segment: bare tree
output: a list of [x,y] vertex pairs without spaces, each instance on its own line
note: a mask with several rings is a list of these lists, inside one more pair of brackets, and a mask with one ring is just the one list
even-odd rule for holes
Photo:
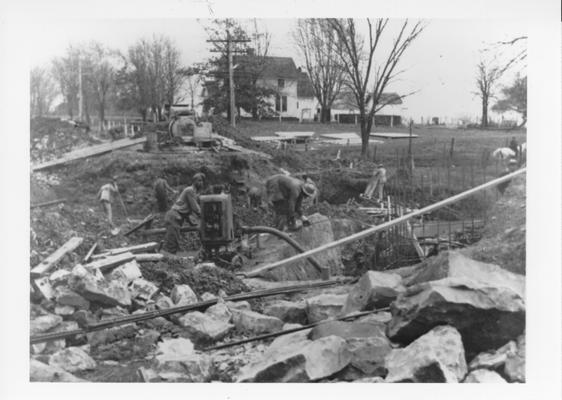
[[54,59],[53,62],[52,74],[57,84],[66,104],[68,114],[70,118],[74,118],[74,112],[78,105],[79,88],[78,63],[79,52],[77,48],[70,46],[67,50],[65,56],[59,57]]
[[343,81],[344,70],[339,63],[336,52],[336,48],[333,44],[336,39],[336,34],[325,19],[299,19],[297,22],[297,27],[293,35],[297,47],[304,59],[306,68],[313,87],[314,94],[318,101],[321,109],[320,118],[320,122],[330,122],[330,114],[332,105],[340,91]]
[[500,78],[505,70],[505,69],[496,65],[492,62],[480,61],[477,67],[476,83],[477,87],[477,92],[474,93],[480,97],[482,106],[481,127],[485,128],[489,125],[488,116],[489,102],[494,96],[497,82]]
[[30,73],[30,112],[31,116],[41,116],[48,112],[51,105],[56,95],[55,88],[47,70],[39,67],[34,67]]
[[101,129],[103,130],[108,99],[109,92],[115,86],[116,73],[119,67],[124,62],[118,56],[117,52],[108,48],[97,42],[93,42],[86,48],[86,61],[85,76],[90,88],[95,105],[98,111]]
[[[352,19],[329,19],[328,22],[331,28],[335,31],[337,39],[334,43],[335,48],[345,72],[346,85],[352,92],[357,103],[361,130],[362,148],[362,156],[366,155],[371,130],[376,112],[395,99],[391,96],[383,96],[383,93],[388,86],[403,70],[395,70],[404,53],[413,42],[426,27],[419,21],[412,25],[408,20],[403,22],[397,34],[392,40],[389,52],[379,59],[376,53],[384,39],[389,19],[366,19],[368,35],[366,40],[357,30],[356,21]],[[410,94],[398,96],[401,98],[406,97]]]

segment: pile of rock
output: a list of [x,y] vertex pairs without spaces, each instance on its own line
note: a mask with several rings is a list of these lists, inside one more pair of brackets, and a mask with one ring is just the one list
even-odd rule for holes
[[[368,271],[346,296],[326,294],[307,299],[303,305],[279,302],[264,309],[288,322],[309,323],[325,321],[314,328],[293,333],[275,339],[265,351],[262,357],[249,364],[241,370],[237,380],[244,382],[301,382],[318,381],[399,382],[525,382],[525,328],[524,277],[504,270],[497,266],[474,261],[456,252],[451,252],[432,264],[402,269],[391,272]],[[380,311],[351,322],[333,321],[334,317],[390,306],[390,312]]]

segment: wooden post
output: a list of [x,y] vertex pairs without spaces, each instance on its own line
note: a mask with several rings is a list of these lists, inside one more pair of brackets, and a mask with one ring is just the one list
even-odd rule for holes
[[376,162],[376,158],[377,148],[376,144],[374,145],[373,158],[373,162]]
[[455,138],[453,137],[451,140],[450,150],[449,155],[450,163],[454,162],[453,161],[454,151]]
[[410,120],[409,127],[409,132],[408,153],[408,159],[409,163],[408,167],[409,167],[410,176],[412,176],[414,167],[413,155],[412,150],[412,128],[413,122],[414,121]]
[[431,198],[433,198],[433,181],[434,179],[433,168],[431,168],[430,173],[429,187],[430,193]]

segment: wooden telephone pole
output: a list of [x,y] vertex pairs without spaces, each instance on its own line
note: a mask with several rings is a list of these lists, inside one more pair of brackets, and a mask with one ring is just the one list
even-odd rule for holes
[[[236,53],[245,53],[242,51],[238,51],[232,47],[232,43],[238,43],[249,42],[252,40],[246,39],[234,39],[230,36],[230,32],[228,30],[226,39],[210,39],[206,42],[217,43],[226,43],[226,50],[228,62],[229,88],[230,108],[230,121],[232,126],[235,127],[236,123],[235,112],[235,92],[234,77],[233,54]],[[211,52],[224,52],[218,49],[214,49],[216,50],[211,50]]]

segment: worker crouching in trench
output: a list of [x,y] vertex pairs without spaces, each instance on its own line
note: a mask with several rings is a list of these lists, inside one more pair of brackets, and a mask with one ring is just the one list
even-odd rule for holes
[[315,196],[317,189],[310,179],[305,182],[293,177],[281,174],[277,174],[267,179],[266,184],[266,190],[268,203],[273,209],[275,215],[274,224],[276,229],[283,230],[287,225],[290,231],[298,229],[296,217],[300,219],[303,225],[309,224],[307,218],[303,216],[302,209],[302,202],[305,197],[311,197]]
[[193,181],[192,185],[185,188],[180,195],[170,210],[166,214],[164,219],[166,227],[166,231],[164,239],[163,250],[174,255],[178,250],[181,236],[181,226],[185,220],[192,226],[198,225],[191,221],[190,216],[195,215],[200,218],[201,214],[199,203],[199,196],[205,185],[205,175],[199,172],[193,176]]

